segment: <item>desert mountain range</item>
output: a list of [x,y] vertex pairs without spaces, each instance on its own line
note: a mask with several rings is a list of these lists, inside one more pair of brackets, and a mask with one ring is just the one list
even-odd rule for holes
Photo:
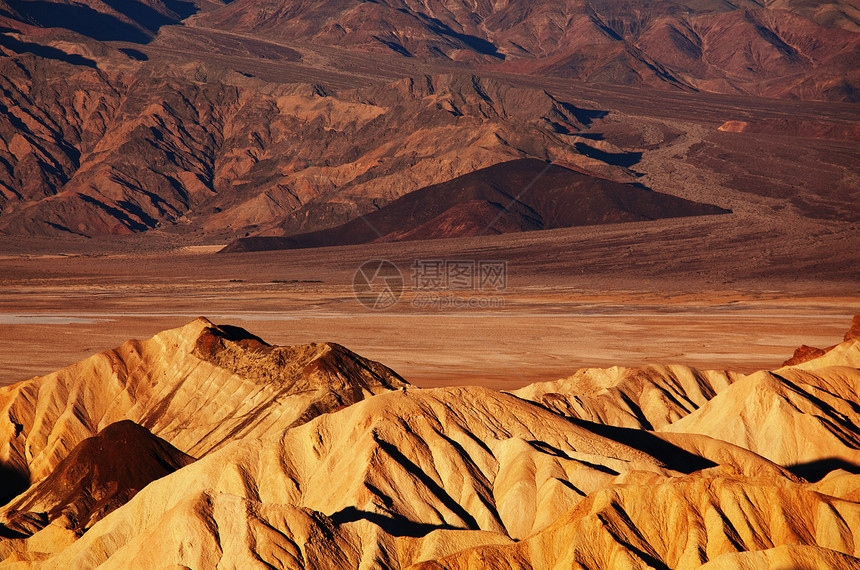
[[[88,2],[2,0],[0,14],[0,235],[64,239],[146,234],[155,239],[221,244],[243,237],[291,237],[339,227],[421,189],[425,193],[486,168],[517,160],[538,160],[593,177],[587,186],[637,183],[657,202],[668,196],[773,218],[777,199],[786,213],[804,220],[856,220],[856,188],[858,59],[860,55],[860,12],[854,2],[724,2],[720,0],[612,3],[603,1],[525,2],[409,2],[333,0],[312,3],[281,0]],[[396,228],[402,240],[410,235],[455,237],[450,220],[484,220],[489,206],[478,200],[421,228]],[[553,225],[511,222],[504,231],[534,230]],[[588,218],[614,219],[613,211],[595,211]]]
[[477,387],[417,389],[382,365],[330,344],[277,348],[242,330],[200,319],[142,342],[133,340],[60,371],[0,389],[3,480],[20,483],[20,494],[4,499],[0,568],[244,567],[249,568],[857,568],[860,521],[860,401],[860,316],[856,318],[843,343],[779,369],[746,374],[673,365],[579,370],[571,377],[506,393]]
[[684,88],[729,92],[739,90],[774,96],[814,92],[826,98],[841,99],[853,89],[852,79],[834,74],[832,64],[844,65],[857,55],[860,12],[853,2],[740,2],[672,0],[658,3],[643,1],[624,2],[571,0],[527,2],[492,1],[467,3],[462,0],[360,3],[347,0],[330,0],[311,4],[271,1],[236,0],[225,7],[191,18],[190,24],[271,38],[300,38],[307,41],[371,52],[394,52],[405,56],[460,61],[604,83],[633,84],[669,84]]

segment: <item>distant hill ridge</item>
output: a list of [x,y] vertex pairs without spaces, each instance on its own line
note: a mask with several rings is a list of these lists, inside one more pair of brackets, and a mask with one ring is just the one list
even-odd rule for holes
[[416,190],[379,209],[338,227],[287,237],[259,237],[241,238],[222,249],[223,253],[279,249],[294,249],[379,242],[416,240],[500,234],[590,225],[642,221],[687,216],[713,215],[727,213],[725,209],[648,190],[636,185],[616,182],[534,159],[520,159],[491,166],[442,183]]

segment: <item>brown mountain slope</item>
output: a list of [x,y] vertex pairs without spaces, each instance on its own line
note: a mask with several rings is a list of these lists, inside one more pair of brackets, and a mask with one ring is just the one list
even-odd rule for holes
[[62,526],[81,534],[109,513],[123,505],[148,484],[190,464],[195,460],[128,419],[110,425],[94,436],[81,441],[55,468],[46,478],[3,508],[3,525],[10,530],[31,534],[60,518]]
[[[659,94],[615,92],[580,97],[578,83],[506,75],[504,80],[476,77],[462,67],[447,75],[430,65],[425,76],[407,59],[360,61],[361,54],[327,50],[318,53],[260,39],[172,26],[155,44],[130,48],[127,43],[100,42],[61,28],[43,28],[8,9],[0,19],[0,88],[0,162],[0,235],[103,236],[153,231],[162,238],[178,235],[196,240],[223,241],[247,235],[292,235],[340,225],[412,191],[506,161],[524,158],[555,161],[619,181],[634,181],[639,174],[655,178],[646,184],[657,191],[737,209],[728,196],[734,190],[775,199],[773,203],[752,206],[773,216],[787,201],[804,215],[851,220],[857,215],[847,207],[854,191],[851,157],[856,154],[853,114],[843,105],[835,121],[811,106],[801,120],[793,108],[760,119],[762,100],[663,99]],[[483,225],[497,215],[491,206],[479,203],[457,207],[417,233],[438,236],[437,227]],[[692,105],[702,109],[702,125],[643,119],[643,115]],[[307,81],[326,81],[342,65],[337,75],[349,86],[336,90]],[[195,50],[169,44],[193,33],[200,43]],[[644,102],[633,112],[603,111],[632,100]],[[266,82],[254,76],[259,66],[276,66]],[[701,180],[710,193],[704,196],[688,187],[689,180]],[[737,132],[714,131],[713,123],[745,126]],[[809,143],[812,136],[831,136],[835,141]],[[792,84],[801,90],[803,77],[792,75]],[[837,69],[823,62],[816,70]],[[221,49],[235,55],[214,57]],[[554,96],[542,90],[554,84]]]
[[[506,160],[528,156],[580,164],[624,176],[623,170],[583,155],[576,147],[580,111],[538,90],[522,89],[468,75],[424,77],[375,88],[334,94],[309,85],[271,85],[261,91],[259,82],[229,74],[220,81],[197,82],[181,76],[181,70],[165,75],[153,66],[118,74],[36,57],[0,57],[0,104],[10,111],[0,116],[0,233],[19,235],[74,234],[100,236],[153,230],[225,236],[282,226],[294,233],[342,223],[408,192]],[[110,70],[117,62],[101,64]]]
[[628,84],[662,82],[705,91],[728,92],[737,91],[772,96],[787,96],[856,101],[857,77],[848,62],[857,57],[859,47],[857,31],[826,29],[802,17],[779,9],[763,9],[751,4],[733,9],[724,4],[720,9],[687,11],[677,3],[674,10],[662,11],[651,6],[643,6],[638,10],[621,9],[616,3],[593,3],[589,21],[605,34],[610,59],[586,42],[574,37],[571,44],[560,45],[541,72],[570,77],[585,77],[593,81]]
[[130,341],[115,349],[100,353],[56,373],[0,388],[0,461],[5,469],[25,474],[33,483],[49,475],[79,442],[117,421],[129,419],[188,454],[198,458],[240,437],[269,434],[305,422],[319,414],[350,404],[378,392],[402,387],[405,383],[396,373],[377,363],[359,357],[337,344],[319,344],[291,347],[272,347],[237,327],[217,327],[202,317],[180,329],[168,330],[146,341]]
[[112,0],[101,1],[97,0],[72,1],[64,0],[4,0],[0,5],[0,13],[45,28],[63,28],[96,40],[107,41],[115,40],[142,43],[150,41],[162,26],[176,24],[210,3],[205,0],[134,0],[123,2]]
[[414,191],[373,212],[334,228],[282,238],[267,237],[243,238],[221,250],[227,252],[348,245],[381,241],[398,241],[486,235],[598,224],[636,221],[675,217],[728,213],[724,209],[671,196],[585,174],[534,159],[521,159],[488,167],[433,186]]
[[[783,207],[823,219],[854,220],[856,113],[850,104],[806,107],[754,98],[696,98],[690,90],[852,101],[856,98],[856,8],[849,2],[724,3],[720,1],[629,3],[626,12],[610,2],[381,2],[326,1],[317,3],[140,1],[132,2],[14,1],[0,3],[0,236],[109,236],[148,232],[165,241],[173,237],[219,244],[243,236],[295,235],[333,227],[380,208],[402,195],[505,161],[528,158],[568,164],[618,181],[640,180],[656,191],[739,211],[733,191],[748,193],[749,205],[774,225],[785,224]],[[467,231],[497,216],[491,204],[457,206],[415,233],[439,237],[447,226]],[[675,85],[684,93],[587,85],[566,78],[630,85]],[[396,56],[395,44],[426,54],[425,58]],[[359,51],[376,44],[386,55]]]
[[279,0],[241,0],[189,20],[191,25],[235,31],[282,40],[296,40],[375,53],[395,53],[401,56],[472,62],[520,72],[558,75],[602,83],[668,85],[688,89],[856,101],[858,80],[855,62],[860,48],[860,10],[852,3],[769,2],[671,1],[656,3],[642,0],[627,2],[568,0],[561,2],[493,2],[471,3],[460,0],[408,2],[336,0],[299,5]]

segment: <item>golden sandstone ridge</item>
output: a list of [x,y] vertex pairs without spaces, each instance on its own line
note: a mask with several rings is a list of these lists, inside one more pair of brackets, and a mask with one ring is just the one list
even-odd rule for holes
[[0,431],[3,467],[25,473],[33,482],[44,478],[81,441],[119,420],[132,420],[192,456],[199,457],[237,439],[267,435],[306,421],[316,414],[354,402],[379,391],[400,387],[405,384],[396,373],[334,344],[314,344],[296,347],[271,347],[239,328],[217,327],[202,317],[179,329],[164,332],[144,342],[130,341],[113,350],[103,352],[55,373],[5,388],[0,393],[3,421]]
[[478,387],[417,389],[387,368],[331,343],[275,348],[243,330],[199,319],[185,326],[102,353],[52,374],[0,389],[0,473],[11,492],[0,509],[0,568],[422,568],[576,569],[641,568],[860,568],[860,341],[855,334],[813,359],[753,374],[697,370],[679,365],[577,370],[571,377],[506,393]]

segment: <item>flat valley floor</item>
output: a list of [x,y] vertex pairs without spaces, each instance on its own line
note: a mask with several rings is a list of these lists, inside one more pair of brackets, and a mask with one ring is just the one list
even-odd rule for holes
[[[534,382],[567,377],[580,368],[675,363],[745,372],[779,367],[801,343],[824,348],[838,343],[860,305],[849,242],[857,238],[836,233],[842,254],[830,279],[816,248],[826,251],[832,244],[822,239],[783,261],[754,259],[762,244],[736,241],[726,251],[706,246],[713,236],[726,221],[716,217],[709,220],[673,220],[480,238],[228,255],[214,253],[217,247],[147,248],[124,246],[110,254],[79,247],[67,254],[22,254],[9,247],[0,258],[0,385],[51,372],[132,338],[143,339],[203,315],[217,323],[243,327],[272,344],[287,345],[332,341],[388,366],[417,386],[481,385],[497,389],[515,389]],[[427,291],[412,281],[415,260],[506,261],[505,290]],[[401,272],[404,286],[399,301],[387,310],[371,310],[357,301],[352,291],[355,272],[366,260],[389,259]],[[415,306],[429,296],[450,304],[453,297],[492,307]]]

